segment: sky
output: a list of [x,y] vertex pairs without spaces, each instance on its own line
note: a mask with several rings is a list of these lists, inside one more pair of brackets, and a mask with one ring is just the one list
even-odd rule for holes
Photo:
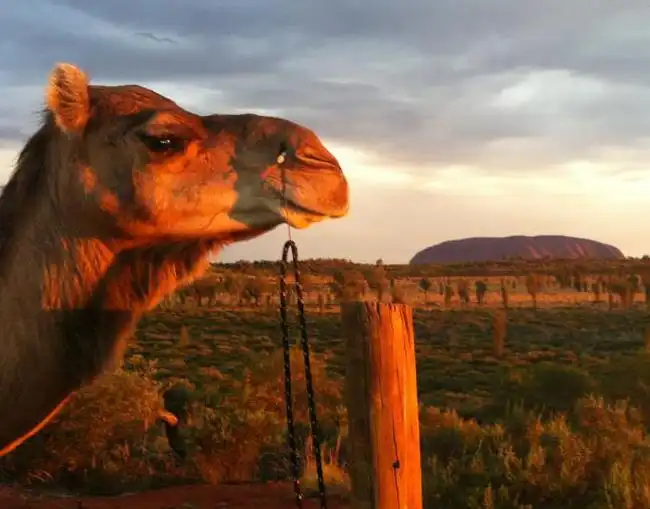
[[[37,124],[48,74],[56,61],[70,62],[87,70],[95,84],[137,83],[154,89],[199,114],[251,112],[285,117],[312,128],[338,158],[350,183],[350,213],[346,218],[328,221],[292,234],[302,257],[331,257],[404,264],[421,248],[450,239],[477,236],[554,234],[575,235],[614,244],[630,257],[650,254],[650,231],[645,219],[650,217],[650,29],[650,5],[640,0],[608,1],[432,0],[191,0],[31,0],[7,3],[0,13],[0,183],[9,177],[18,151]],[[288,229],[280,227],[262,237],[225,248],[221,261],[278,258]]]

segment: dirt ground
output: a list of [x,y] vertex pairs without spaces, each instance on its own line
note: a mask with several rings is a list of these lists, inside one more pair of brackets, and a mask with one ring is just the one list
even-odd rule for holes
[[[0,487],[0,508],[5,509],[263,509],[291,509],[296,507],[292,484],[264,484],[260,485],[215,486],[192,486],[170,487],[159,490],[112,497],[65,497],[43,496],[7,487]],[[328,497],[328,509],[348,509],[347,505],[332,497]],[[316,509],[320,508],[318,499],[304,500],[303,509]]]

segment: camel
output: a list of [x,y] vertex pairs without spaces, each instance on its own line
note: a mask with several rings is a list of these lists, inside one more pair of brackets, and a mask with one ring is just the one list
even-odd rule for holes
[[344,217],[348,211],[348,185],[340,165],[312,130],[285,119],[249,114],[199,116],[180,107],[170,99],[142,86],[132,85],[106,86],[90,84],[88,74],[70,63],[55,64],[47,83],[41,124],[22,149],[0,201],[0,456],[7,454],[44,427],[81,387],[116,365],[140,316],[177,288],[199,277],[208,265],[208,257],[225,245],[257,237],[284,223],[301,230],[325,219]]

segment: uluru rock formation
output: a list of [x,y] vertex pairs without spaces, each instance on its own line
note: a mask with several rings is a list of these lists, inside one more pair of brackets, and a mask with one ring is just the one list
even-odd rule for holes
[[524,236],[519,235],[506,237],[477,237],[446,241],[426,248],[416,254],[411,260],[410,264],[437,263],[453,263],[491,261],[496,261],[516,257],[527,259],[555,258],[568,259],[588,258],[595,259],[621,259],[625,257],[617,247],[588,239],[557,235]]

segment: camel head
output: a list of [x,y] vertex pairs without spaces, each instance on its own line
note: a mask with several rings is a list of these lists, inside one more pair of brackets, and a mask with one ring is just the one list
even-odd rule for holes
[[105,86],[90,85],[86,74],[73,65],[59,64],[52,71],[47,88],[45,118],[19,155],[14,171],[0,199],[0,457],[8,453],[50,421],[74,392],[120,360],[140,316],[168,294],[197,277],[207,267],[207,255],[224,244],[258,236],[285,222],[302,229],[324,219],[346,216],[348,208],[348,185],[337,161],[313,132],[288,120],[254,115],[197,115],[182,108],[169,99],[139,85]]
[[249,114],[233,115],[199,115],[185,110],[171,100],[138,85],[104,86],[90,85],[87,74],[71,64],[58,64],[52,71],[46,93],[46,101],[54,135],[58,137],[58,153],[49,157],[66,158],[56,166],[65,169],[56,178],[57,193],[67,210],[75,214],[75,223],[86,221],[92,224],[92,232],[97,234],[97,225],[102,224],[111,237],[156,244],[165,239],[172,241],[203,239],[222,244],[257,236],[285,222],[296,228],[305,228],[324,219],[342,217],[348,212],[348,185],[337,160],[310,129],[284,119]]

